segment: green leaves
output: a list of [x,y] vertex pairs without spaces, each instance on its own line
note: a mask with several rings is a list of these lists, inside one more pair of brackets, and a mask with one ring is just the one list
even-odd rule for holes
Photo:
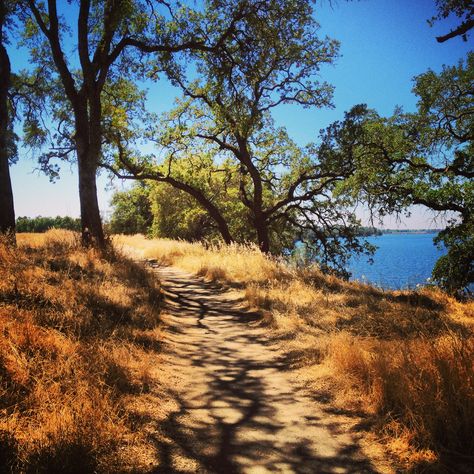
[[439,74],[429,71],[415,78],[414,92],[419,96],[417,112],[408,115],[397,109],[392,117],[384,118],[362,106],[355,106],[346,116],[344,121],[332,124],[323,134],[320,154],[326,165],[352,167],[352,174],[337,187],[336,194],[348,193],[355,199],[361,199],[376,213],[382,216],[394,213],[408,212],[410,205],[419,204],[441,213],[445,213],[452,222],[440,235],[437,240],[446,246],[448,254],[437,263],[433,275],[441,286],[450,292],[459,292],[471,285],[473,274],[472,234],[474,201],[474,147],[474,54],[470,53],[465,61],[453,67],[444,67]]
[[46,144],[48,136],[47,131],[40,125],[40,121],[37,119],[32,119],[24,123],[23,132],[24,133],[23,138],[24,142],[29,146],[34,147],[40,147]]
[[142,183],[138,183],[128,191],[116,192],[111,201],[113,212],[109,223],[111,232],[121,234],[138,234],[136,233],[148,234],[153,221],[153,217],[149,195],[150,191],[149,187]]
[[474,224],[472,219],[461,223],[453,221],[445,230],[439,233],[435,240],[438,245],[443,245],[447,249],[448,253],[437,261],[433,271],[433,277],[443,288],[452,293],[462,293],[462,289],[472,294],[472,284],[474,280]]

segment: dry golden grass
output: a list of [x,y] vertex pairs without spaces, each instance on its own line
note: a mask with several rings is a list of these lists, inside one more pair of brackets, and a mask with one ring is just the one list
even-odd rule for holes
[[[256,246],[248,245],[219,245],[206,247],[200,243],[191,243],[183,241],[177,241],[166,239],[154,239],[150,240],[141,235],[129,236],[114,236],[114,244],[125,252],[147,259],[156,259],[165,265],[175,265],[210,279],[241,283],[247,283],[251,281],[260,282],[268,280],[270,275],[280,275],[276,261],[270,260],[263,255]],[[240,258],[243,254],[247,258]]]
[[18,248],[11,248],[0,240],[0,472],[144,472],[149,460],[144,461],[147,442],[133,423],[128,411],[129,398],[147,392],[153,382],[153,367],[157,359],[154,350],[160,343],[159,317],[160,291],[156,278],[128,259],[117,255],[101,258],[92,250],[82,250],[74,233],[63,231],[51,231],[44,234],[18,234]]
[[365,411],[374,420],[374,424],[392,452],[397,455],[403,469],[426,468],[443,470],[443,463],[469,459],[474,453],[474,343],[472,330],[474,323],[474,303],[458,301],[435,289],[422,289],[418,291],[384,291],[368,285],[344,281],[322,274],[317,268],[295,269],[278,260],[264,256],[255,247],[238,245],[207,247],[201,244],[161,240],[148,240],[141,236],[115,236],[115,242],[118,247],[144,258],[156,259],[164,265],[174,265],[212,280],[241,286],[250,304],[264,313],[272,328],[273,336],[282,339],[294,369],[313,391],[347,409]]

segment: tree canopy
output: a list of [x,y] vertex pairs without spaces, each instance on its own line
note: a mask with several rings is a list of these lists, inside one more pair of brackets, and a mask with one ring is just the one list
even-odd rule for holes
[[[48,152],[42,155],[44,167],[49,168],[50,158],[67,158],[71,153],[77,161],[79,174],[79,192],[83,235],[84,243],[104,247],[105,243],[97,199],[96,175],[105,142],[110,145],[112,133],[106,126],[115,123],[106,119],[104,101],[108,91],[129,92],[120,80],[124,76],[134,81],[151,71],[161,71],[170,64],[177,64],[172,55],[185,51],[213,52],[218,50],[225,39],[234,31],[236,21],[253,14],[254,2],[242,1],[231,9],[223,10],[221,1],[208,2],[204,11],[193,10],[176,2],[121,1],[109,0],[102,2],[81,0],[68,11],[68,18],[76,17],[70,25],[60,13],[57,1],[40,2],[25,0],[23,4],[24,40],[30,51],[32,61],[41,70],[45,86],[40,95],[47,94],[48,99],[45,104],[50,105],[56,129],[48,135],[37,130],[35,134],[49,139],[52,143]],[[74,37],[74,43],[68,46],[63,37],[69,34]],[[32,126],[38,129],[39,120],[33,116]],[[47,143],[45,139],[38,142],[42,147]],[[117,110],[109,109],[113,118]],[[149,54],[153,54],[153,61],[147,59]],[[75,22],[77,29],[71,28]]]
[[393,116],[385,118],[364,106],[356,106],[347,114],[344,121],[333,124],[327,131],[325,141],[328,153],[334,154],[347,164],[352,163],[355,172],[343,183],[342,188],[365,201],[379,215],[404,212],[411,204],[420,204],[435,211],[447,213],[448,225],[436,238],[436,242],[447,247],[447,255],[441,258],[435,266],[433,276],[446,290],[453,291],[465,289],[473,282],[474,240],[472,211],[474,207],[474,159],[473,150],[474,128],[474,54],[470,53],[466,60],[455,66],[445,66],[439,74],[429,70],[415,78],[413,91],[419,98],[416,113],[406,113],[398,109]]
[[75,231],[79,231],[81,227],[80,219],[67,216],[61,217],[63,216],[49,217],[37,216],[33,218],[21,216],[16,219],[16,231],[20,233],[24,232],[41,233],[51,229],[65,229]]
[[337,183],[346,177],[348,169],[340,169],[318,157],[317,145],[297,146],[283,127],[277,127],[272,117],[272,110],[283,104],[296,104],[306,107],[331,107],[332,87],[318,78],[321,67],[334,61],[338,53],[338,43],[328,38],[320,38],[309,1],[292,1],[252,2],[255,15],[238,21],[217,52],[194,51],[187,54],[195,66],[191,72],[173,62],[168,63],[166,71],[172,83],[182,89],[183,97],[174,110],[157,120],[157,125],[151,128],[151,137],[159,146],[165,159],[140,156],[125,149],[128,141],[118,137],[124,149],[115,164],[117,174],[124,176],[121,170],[136,178],[165,181],[195,196],[217,223],[225,240],[240,239],[231,232],[232,220],[223,206],[222,197],[218,198],[205,184],[206,180],[196,179],[199,173],[182,174],[182,163],[187,161],[186,168],[196,170],[207,166],[207,173],[224,172],[237,186],[237,197],[243,209],[243,220],[248,227],[247,235],[252,236],[263,251],[279,252],[293,248],[298,240],[312,246],[314,256],[323,266],[343,272],[349,253],[371,250],[357,238],[359,224],[353,213],[351,196],[334,193]]
[[[53,179],[59,176],[61,159],[77,165],[83,244],[106,247],[97,197],[96,177],[101,168],[120,178],[142,182],[112,199],[115,212],[109,227],[116,232],[152,232],[179,238],[255,242],[263,252],[283,253],[305,244],[312,259],[324,269],[347,276],[347,261],[353,253],[371,253],[374,249],[360,238],[361,226],[354,209],[362,201],[377,217],[405,212],[415,203],[448,215],[448,227],[437,236],[437,244],[446,246],[448,254],[437,263],[433,276],[444,288],[454,292],[472,283],[473,129],[473,53],[456,66],[447,66],[440,72],[428,71],[416,77],[413,91],[419,99],[417,110],[409,114],[400,109],[387,118],[363,105],[354,106],[342,119],[323,129],[313,142],[302,146],[275,119],[275,111],[286,105],[317,109],[333,107],[333,87],[323,80],[324,67],[334,64],[339,55],[339,42],[321,34],[312,0],[210,0],[190,5],[177,1],[119,0],[59,2],[55,1],[14,0],[0,3],[0,233],[15,228],[9,166],[16,158],[13,119],[23,115],[23,144],[39,151],[39,165]],[[473,23],[472,1],[437,0],[433,23],[455,15],[460,24],[437,41],[460,37],[467,41]],[[159,90],[159,80],[167,80],[181,92],[172,109],[158,116],[147,110],[146,84]],[[19,45],[29,51],[30,68],[12,75],[6,47],[14,24],[22,25]]]
[[153,218],[149,196],[149,190],[143,182],[135,186],[129,191],[116,192],[112,198],[111,203],[113,211],[109,224],[111,232],[117,234],[147,234],[153,222]]

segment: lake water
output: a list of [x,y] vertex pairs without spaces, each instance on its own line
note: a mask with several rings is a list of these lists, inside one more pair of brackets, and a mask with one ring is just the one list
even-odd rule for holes
[[444,250],[439,250],[433,243],[434,233],[424,234],[417,234],[408,233],[404,234],[385,234],[381,236],[367,237],[368,241],[378,247],[373,258],[374,262],[371,266],[365,257],[352,259],[349,268],[352,273],[351,279],[372,283],[380,287],[394,289],[413,288],[418,284],[426,284],[431,275],[433,267],[438,258],[444,254]]

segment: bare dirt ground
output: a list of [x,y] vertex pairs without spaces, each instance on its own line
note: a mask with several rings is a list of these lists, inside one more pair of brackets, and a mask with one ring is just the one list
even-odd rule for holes
[[288,368],[284,352],[266,336],[266,330],[258,326],[256,314],[246,311],[237,292],[226,290],[172,267],[156,268],[165,293],[163,358],[160,368],[168,374],[169,385],[160,396],[162,415],[149,435],[153,439],[159,463],[154,472],[171,473],[356,473],[393,472],[385,462],[368,458],[361,447],[364,433],[357,427],[361,420],[338,414],[327,405],[320,403],[299,387]]

